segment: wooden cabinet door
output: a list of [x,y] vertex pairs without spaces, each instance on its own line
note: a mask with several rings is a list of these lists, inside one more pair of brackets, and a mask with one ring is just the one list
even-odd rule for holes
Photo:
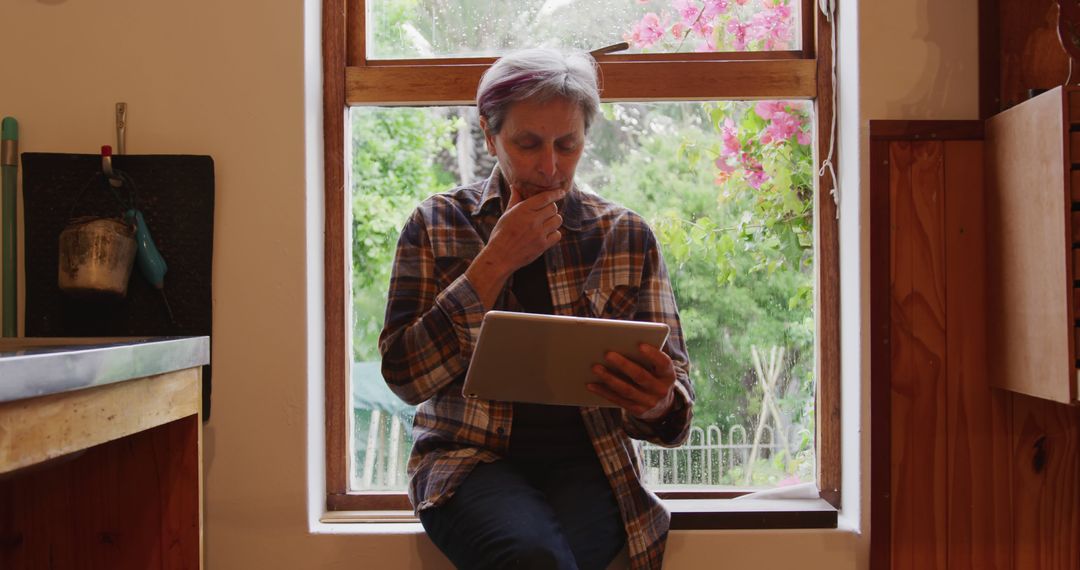
[[1056,88],[987,119],[985,133],[987,237],[987,325],[988,373],[994,386],[1066,404],[1077,401],[1077,374],[1075,341],[1072,201],[1069,188],[1071,174],[1069,100],[1072,91]]

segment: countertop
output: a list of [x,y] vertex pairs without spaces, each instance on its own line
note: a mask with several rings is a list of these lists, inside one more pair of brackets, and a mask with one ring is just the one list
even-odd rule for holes
[[4,402],[88,388],[205,365],[209,363],[210,342],[207,336],[189,337],[109,338],[0,338],[0,402]]

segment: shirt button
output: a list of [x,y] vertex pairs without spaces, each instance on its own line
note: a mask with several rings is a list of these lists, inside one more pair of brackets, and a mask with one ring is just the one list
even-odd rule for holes
[[500,435],[504,435],[505,431],[504,427],[500,426],[496,429],[497,434]]

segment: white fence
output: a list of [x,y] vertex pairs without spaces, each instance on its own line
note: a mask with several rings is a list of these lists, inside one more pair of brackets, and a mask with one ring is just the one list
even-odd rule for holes
[[[654,489],[670,487],[732,485],[742,485],[753,449],[753,441],[744,427],[736,425],[729,428],[726,438],[719,426],[711,425],[706,428],[692,427],[686,443],[678,448],[667,448],[644,442],[639,443],[638,448],[642,461],[644,482]],[[803,428],[792,427],[787,437],[777,441],[774,429],[769,426],[762,426],[763,434],[758,446],[757,459],[771,459],[779,453],[785,453],[781,458],[786,464],[794,450],[785,449],[786,442],[798,441],[809,432]],[[737,469],[740,480],[732,480],[733,474]]]
[[[653,489],[731,485],[744,486],[747,482],[747,464],[753,452],[753,437],[743,426],[732,426],[725,435],[718,426],[712,425],[706,428],[692,427],[687,442],[678,448],[666,448],[643,442],[637,445],[643,468],[643,480]],[[352,487],[358,490],[382,490],[403,489],[407,483],[405,467],[408,459],[411,439],[408,434],[410,421],[401,421],[397,414],[383,414],[373,411],[364,449],[376,452],[359,454],[353,468]],[[797,442],[810,434],[804,428],[792,427],[785,438],[777,438],[772,426],[764,426],[756,457],[759,461],[777,458],[786,463],[794,450],[784,449],[788,442]]]

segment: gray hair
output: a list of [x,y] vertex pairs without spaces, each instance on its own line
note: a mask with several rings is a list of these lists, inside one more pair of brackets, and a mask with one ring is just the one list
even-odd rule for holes
[[548,48],[531,48],[513,52],[501,57],[483,74],[478,88],[476,101],[479,114],[487,119],[488,130],[494,135],[499,132],[508,109],[513,103],[532,98],[543,100],[558,95],[581,105],[586,132],[599,109],[600,101],[595,60],[586,52],[563,52]]

